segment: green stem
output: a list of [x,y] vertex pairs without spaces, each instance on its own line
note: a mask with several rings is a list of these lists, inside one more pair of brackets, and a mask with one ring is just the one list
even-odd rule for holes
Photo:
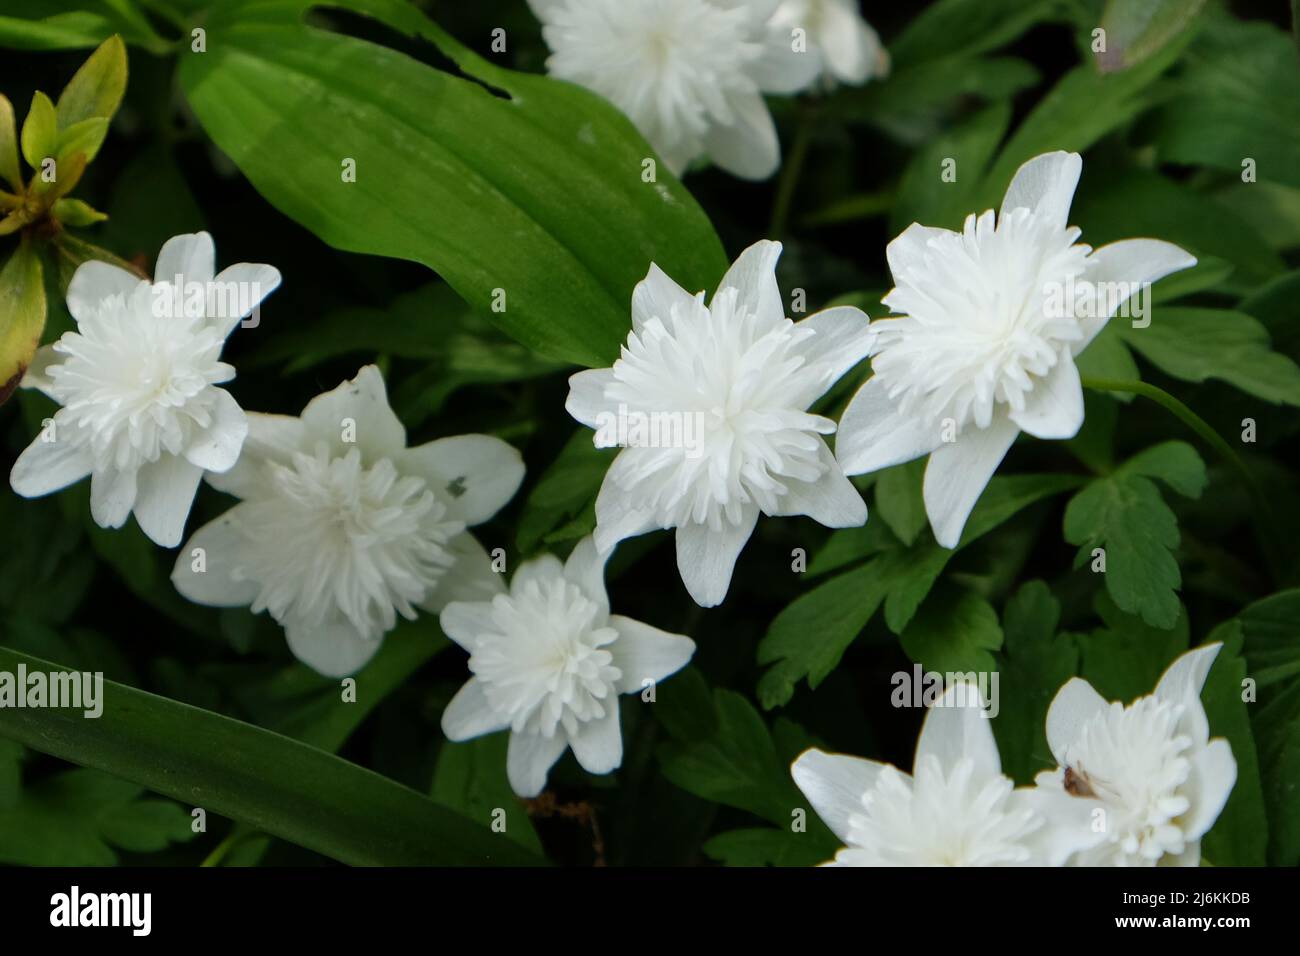
[[787,228],[789,214],[794,194],[810,145],[814,128],[814,114],[809,110],[803,110],[801,114],[794,141],[783,165],[774,202],[768,233],[768,238],[781,241]]
[[233,830],[200,864],[200,868],[212,868],[220,866],[221,862],[233,848],[245,839],[253,835],[255,831],[251,832],[237,824]]

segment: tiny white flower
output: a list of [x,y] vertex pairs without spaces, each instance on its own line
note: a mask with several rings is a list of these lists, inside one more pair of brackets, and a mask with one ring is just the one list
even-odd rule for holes
[[375,654],[399,615],[414,620],[419,609],[437,613],[451,600],[488,597],[504,588],[485,550],[464,528],[487,521],[509,501],[523,480],[524,468],[519,452],[497,437],[461,434],[407,449],[405,430],[389,406],[382,376],[375,366],[365,366],[354,379],[310,401],[300,417],[249,413],[249,436],[239,462],[227,473],[206,478],[214,487],[242,499],[240,503],[196,532],[179,555],[171,578],[180,592],[195,603],[221,607],[250,606],[254,613],[266,610],[284,628],[290,649],[299,660],[326,676],[341,677],[359,670]]
[[763,240],[744,251],[723,279],[711,302],[686,292],[654,265],[632,293],[632,332],[612,368],[582,371],[571,377],[566,409],[580,422],[597,429],[597,445],[612,445],[604,424],[612,417],[629,412],[646,418],[679,416],[692,429],[692,441],[656,446],[627,442],[607,472],[596,502],[596,544],[605,552],[622,539],[656,529],[676,528],[677,563],[685,585],[697,604],[714,607],[726,596],[735,562],[762,513],[775,516],[806,515],[829,527],[857,527],[866,521],[866,505],[836,462],[822,436],[835,432],[835,422],[807,410],[832,384],[866,355],[872,338],[866,315],[852,307],[830,308],[795,323],[787,318],[774,272],[782,245]]
[[569,746],[582,767],[592,774],[608,774],[622,763],[618,694],[639,693],[687,665],[696,645],[686,636],[668,633],[627,617],[611,614],[604,579],[604,560],[589,536],[580,541],[564,564],[551,554],[525,563],[515,573],[508,591],[487,601],[450,603],[440,617],[443,632],[470,654],[469,668],[474,675],[447,705],[441,724],[448,739],[458,742],[509,728],[507,770],[511,787],[520,797],[534,797],[542,791],[551,768]]
[[706,154],[716,165],[738,177],[757,180],[769,177],[779,165],[780,150],[774,123],[763,98],[763,93],[794,93],[814,81],[821,63],[816,52],[796,52],[789,29],[773,22],[778,0],[530,0],[552,53],[546,64],[550,74],[598,92],[627,115],[674,173],[680,173],[693,160]]
[[1027,161],[1015,174],[996,217],[993,211],[967,217],[962,233],[912,224],[886,248],[896,287],[882,301],[900,316],[872,323],[878,335],[872,358],[873,375],[856,394],[842,416],[836,452],[847,473],[860,475],[930,454],[924,477],[924,502],[937,542],[955,548],[972,508],[1021,430],[1044,440],[1073,438],[1084,420],[1083,394],[1075,361],[1130,293],[1146,295],[1146,286],[1167,274],[1195,265],[1195,258],[1171,243],[1150,239],[1126,239],[1094,250],[1076,242],[1081,230],[1066,223],[1082,164],[1078,153],[1052,152]]
[[219,360],[226,337],[280,282],[280,273],[268,265],[240,263],[215,276],[215,249],[209,234],[174,236],[160,250],[154,283],[100,260],[82,263],[70,282],[66,303],[78,327],[39,351],[22,384],[37,388],[62,406],[51,422],[16,461],[9,478],[15,492],[29,498],[51,493],[90,476],[92,516],[102,528],[119,528],[133,512],[144,534],[165,548],[178,545],[203,471],[224,472],[235,464],[248,430],[245,415],[229,392],[217,386],[236,377],[234,367]]
[[803,29],[810,49],[820,55],[823,78],[833,83],[860,85],[872,78],[886,76],[889,70],[889,57],[876,32],[862,16],[857,0],[782,0],[772,22],[788,31]]
[[1046,733],[1058,770],[1040,773],[1034,781],[1045,793],[1069,793],[1076,802],[1089,808],[1090,827],[1099,830],[1096,845],[1082,851],[1071,861],[1076,865],[1199,865],[1201,839],[1221,813],[1235,783],[1237,768],[1228,740],[1209,737],[1209,724],[1199,696],[1221,644],[1215,643],[1189,651],[1175,660],[1161,677],[1154,692],[1127,705],[1105,701],[1089,683],[1076,677],[1065,684],[1057,694],[1047,714]]
[[1088,837],[1084,812],[1065,796],[1031,788],[1017,788],[1001,771],[1000,758],[979,691],[974,684],[956,684],[927,712],[918,741],[912,776],[881,762],[809,749],[791,766],[794,780],[823,821],[845,845],[828,866],[976,866],[1061,865]]

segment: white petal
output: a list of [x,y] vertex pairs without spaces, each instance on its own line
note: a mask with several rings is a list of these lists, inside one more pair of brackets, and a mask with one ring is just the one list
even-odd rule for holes
[[281,284],[281,273],[268,264],[239,263],[229,267],[216,276],[207,290],[206,317],[213,322],[223,338],[229,335],[238,324],[257,309],[262,301]]
[[1209,738],[1209,727],[1200,698],[1201,693],[1213,663],[1223,646],[1220,641],[1191,650],[1179,656],[1167,669],[1158,681],[1154,694],[1157,698],[1184,707],[1180,728],[1190,735],[1195,743],[1202,744]]
[[923,757],[929,755],[936,757],[943,768],[953,768],[962,757],[970,758],[979,772],[987,776],[995,776],[1001,773],[1000,759],[988,715],[976,684],[962,682],[949,686],[940,701],[927,711],[917,743],[915,761],[918,765]]
[[248,418],[233,397],[223,389],[217,388],[216,392],[216,403],[213,412],[214,420],[196,442],[186,450],[185,457],[200,469],[220,473],[230,470],[238,460],[249,429]]
[[729,125],[716,124],[710,127],[704,137],[705,148],[710,158],[720,168],[740,178],[755,181],[765,180],[775,173],[780,163],[780,148],[774,123],[766,105],[761,96],[756,93],[733,98],[732,104],[735,116]]
[[507,775],[513,791],[519,796],[525,798],[536,797],[544,788],[549,770],[560,757],[568,745],[567,738],[559,730],[549,738],[538,733],[530,734],[511,732],[507,755]]
[[643,681],[658,682],[681,669],[689,662],[695,651],[695,643],[686,636],[667,632],[633,619],[619,615],[611,615],[609,623],[619,634],[618,640],[607,647],[621,673],[617,686],[619,693],[638,693],[643,690]]
[[87,442],[80,440],[66,426],[61,433],[57,420],[54,429],[55,441],[44,441],[44,431],[20,454],[11,471],[10,484],[15,493],[27,498],[39,497],[62,489],[90,475],[94,465],[93,455]]
[[26,389],[36,389],[52,399],[56,398],[51,392],[54,383],[49,374],[51,367],[60,364],[64,357],[54,349],[52,344],[38,347],[23,375],[20,386]]
[[[386,457],[394,457],[404,450],[406,442],[405,430],[389,406],[383,377],[376,366],[370,365],[361,369],[355,378],[311,400],[304,410],[302,420],[308,431],[308,441],[325,440],[337,454],[344,454],[354,447],[358,447],[367,463]],[[355,443],[345,442],[343,438],[354,430]]]
[[1226,804],[1237,778],[1237,766],[1227,739],[1216,738],[1192,754],[1192,786],[1194,795],[1191,806],[1180,822],[1187,838],[1199,841],[1213,825]]
[[267,460],[286,465],[294,452],[307,450],[307,433],[301,419],[290,416],[248,412],[244,414],[247,430],[238,458],[230,469],[221,473],[209,472],[206,476],[207,482],[217,490],[243,498],[248,498],[263,486],[262,467]]
[[806,45],[801,49],[796,49],[792,28],[775,26],[766,33],[763,55],[750,69],[750,75],[762,92],[776,94],[792,94],[808,88],[817,78],[821,69],[820,57],[816,49]]
[[540,20],[544,21],[552,14],[563,6],[568,0],[527,0],[529,6],[536,17]]
[[1019,428],[1006,417],[996,415],[988,428],[971,427],[959,435],[956,442],[940,444],[931,455],[926,467],[923,483],[923,495],[927,513],[936,539],[943,547],[956,548],[968,518],[982,492],[1019,433]]
[[758,518],[758,507],[745,506],[741,522],[734,525],[724,520],[721,528],[715,532],[702,524],[694,523],[681,526],[676,531],[677,565],[683,581],[692,598],[702,607],[713,607],[722,602],[728,590],[736,560],[752,533]]
[[785,319],[785,311],[775,272],[782,249],[781,243],[769,240],[760,240],[742,251],[720,282],[714,298],[725,288],[735,288],[738,293],[737,306],[739,311],[756,314],[760,327],[766,327],[780,323]]
[[177,276],[181,277],[183,283],[210,283],[215,276],[215,250],[212,238],[206,231],[193,234],[180,235],[167,240],[160,251],[155,268],[154,281],[160,283],[164,282],[175,284]]
[[791,770],[795,782],[820,818],[843,843],[849,843],[849,815],[863,811],[863,796],[874,787],[883,764],[857,757],[827,753],[817,749],[810,749],[803,752],[793,763]]
[[809,402],[824,393],[826,389],[869,355],[876,333],[870,328],[869,317],[861,310],[848,305],[824,310],[795,323],[798,330],[813,330],[816,334],[798,344],[799,353],[805,358],[807,373],[819,372],[819,390],[808,396]]
[[1025,407],[1018,411],[1010,411],[1010,419],[1023,430],[1040,439],[1070,439],[1076,435],[1084,421],[1084,401],[1080,377],[1069,348],[1065,347],[1047,375],[1036,380],[1033,389],[1026,397]]
[[1093,827],[1095,810],[1100,804],[1070,795],[1056,782],[1032,788],[1018,788],[1012,795],[1013,807],[1018,810],[1020,804],[1040,814],[1047,822],[1027,837],[1026,841],[1034,855],[1028,864],[1038,866],[1062,867],[1074,854],[1093,847],[1104,841],[1106,834]]
[[636,471],[638,454],[646,450],[639,448],[626,448],[618,454],[606,475],[597,496],[595,507],[597,522],[594,537],[597,548],[602,551],[609,551],[621,540],[659,528],[653,509],[644,507],[642,499],[631,496],[620,484],[617,478],[622,471]]
[[452,601],[478,602],[491,600],[494,596],[505,591],[504,574],[493,570],[491,557],[474,536],[468,533],[462,533],[448,542],[447,549],[454,557],[454,563],[437,579],[433,591],[420,606],[431,613],[439,613]]
[[881,44],[877,34],[848,3],[832,2],[822,4],[822,28],[817,36],[829,71],[838,82],[855,85],[863,83],[874,74],[881,60]]
[[687,315],[694,306],[694,296],[682,288],[656,265],[652,262],[645,278],[637,284],[633,291],[631,311],[634,331],[639,332],[645,323],[656,318],[668,325],[674,308]]
[[[1135,295],[1143,285],[1156,282],[1168,274],[1195,266],[1197,259],[1176,245],[1160,240],[1139,238],[1118,241],[1096,249],[1088,257],[1088,269],[1084,279],[1095,284],[1123,284],[1110,286],[1115,290],[1130,289]],[[1072,344],[1075,354],[1080,353],[1104,327],[1111,315],[1107,314],[1079,318],[1084,331],[1084,338]],[[1123,303],[1117,297],[1108,295],[1098,299],[1117,309]]]
[[536,582],[543,587],[548,583],[564,576],[564,566],[554,554],[546,553],[522,563],[511,578],[510,589],[512,593],[517,593],[531,582]]
[[588,427],[599,430],[602,423],[602,416],[615,410],[614,403],[605,398],[605,387],[615,379],[612,368],[585,370],[572,375],[569,380],[570,390],[564,407],[574,419]]
[[930,254],[930,242],[945,235],[953,235],[949,230],[924,226],[914,221],[898,236],[889,243],[886,248],[887,263],[896,282],[910,271],[924,267],[926,255]]
[[779,516],[805,515],[827,527],[836,528],[859,527],[867,521],[867,507],[860,493],[846,476],[824,441],[819,438],[819,460],[825,469],[819,480],[812,482],[786,480],[788,491],[780,500]]
[[138,473],[136,499],[133,510],[142,531],[155,543],[166,548],[175,547],[181,543],[185,524],[204,470],[179,455],[163,454],[158,460],[141,466]]
[[466,651],[473,652],[480,637],[497,630],[492,621],[492,604],[487,601],[454,601],[449,603],[442,609],[439,620],[440,626],[446,636]]
[[124,524],[136,500],[137,486],[137,472],[133,469],[122,471],[112,468],[92,473],[91,508],[93,518],[101,528],[118,528]]
[[449,516],[473,526],[488,520],[510,501],[522,482],[525,469],[522,457],[517,449],[498,438],[486,435],[471,434],[443,438],[402,452],[398,457],[399,471],[423,477],[447,506]]
[[67,306],[72,316],[80,322],[87,320],[104,299],[118,295],[129,301],[139,286],[148,283],[138,276],[119,267],[97,260],[92,260],[83,263],[77,268],[69,285],[66,297]]
[[461,688],[445,708],[441,720],[441,728],[445,736],[453,742],[460,742],[504,729],[509,725],[509,719],[500,717],[490,704],[481,681],[474,676]]
[[285,633],[290,650],[297,659],[325,677],[340,678],[356,673],[377,653],[382,644],[382,639],[365,639],[345,617],[319,626],[306,626],[296,621],[285,621]]
[[1080,154],[1061,151],[1055,151],[1037,156],[1025,162],[1015,173],[1004,197],[999,218],[1003,217],[1016,208],[1026,208],[1034,212],[1036,216],[1062,229],[1066,228],[1070,207],[1083,168]]
[[577,585],[587,597],[601,607],[604,613],[608,614],[609,604],[604,578],[604,570],[610,552],[601,552],[595,547],[593,536],[587,536],[580,540],[565,562],[563,573],[566,579]]
[[[256,581],[235,579],[233,572],[244,563],[245,538],[239,530],[240,504],[195,532],[179,553],[170,578],[178,592],[190,601],[207,606],[222,607],[248,606],[255,600],[260,590]],[[201,556],[203,571],[194,570]]]
[[614,695],[604,702],[605,714],[601,717],[583,722],[569,742],[580,765],[590,773],[599,775],[609,773],[621,764],[623,755],[618,698]]
[[1069,765],[1069,749],[1079,737],[1081,728],[1096,715],[1106,710],[1109,705],[1093,687],[1085,680],[1075,677],[1066,682],[1056,694],[1049,708],[1046,719],[1046,735],[1051,752],[1059,766]]
[[851,475],[868,473],[916,459],[930,453],[943,443],[940,428],[923,424],[916,416],[905,416],[899,413],[897,402],[889,397],[882,380],[872,377],[853,396],[841,417],[836,436],[836,457],[845,473]]

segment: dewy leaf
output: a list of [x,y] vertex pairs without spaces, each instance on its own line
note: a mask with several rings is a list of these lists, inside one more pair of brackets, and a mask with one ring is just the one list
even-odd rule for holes
[[115,114],[125,93],[128,77],[126,48],[120,36],[113,36],[103,42],[78,70],[60,95],[57,106],[58,124],[60,129],[66,131],[88,120],[96,119],[108,122]]
[[[0,708],[0,734],[34,749],[107,772],[186,803],[201,797],[204,808],[346,863],[368,865],[536,864],[543,861],[508,840],[395,782],[315,748],[261,728],[105,680],[103,714],[96,720],[86,720],[80,711],[51,708]],[[21,663],[30,672],[64,670],[57,665],[0,647],[0,670],[14,672]]]
[[44,93],[37,91],[34,95],[29,112],[22,128],[21,139],[22,152],[28,163],[34,170],[40,170],[44,159],[56,157],[58,151],[59,133],[57,116],[54,105]]
[[381,46],[296,23],[288,15],[309,5],[293,0],[272,4],[227,3],[211,13],[206,54],[183,54],[180,76],[187,98],[206,131],[270,202],[336,248],[421,262],[442,275],[468,303],[529,347],[550,357],[587,365],[609,365],[630,328],[630,293],[653,261],[689,291],[712,288],[727,267],[721,244],[699,206],[660,164],[651,183],[643,180],[643,163],[653,154],[630,123],[611,106],[579,87],[503,69],[478,58],[406,5],[372,2],[346,4],[434,42],[472,80],[435,69]]
[[0,273],[0,403],[5,402],[17,387],[37,348],[45,325],[46,303],[42,264],[31,243],[23,240]]
[[1097,559],[1095,549],[1104,548],[1105,586],[1117,605],[1126,612],[1139,614],[1148,624],[1164,630],[1175,626],[1180,609],[1177,592],[1182,582],[1180,569],[1172,553],[1180,541],[1176,517],[1151,479],[1158,478],[1185,497],[1198,497],[1206,484],[1205,466],[1194,448],[1184,442],[1172,441],[1153,447],[1132,458],[1113,473],[1097,479],[1073,497],[1067,505],[1064,521],[1065,540],[1081,547],[1075,565],[1092,565]]
[[4,95],[0,93],[0,177],[14,193],[20,191],[23,187],[18,147],[18,138],[16,120],[12,104]]
[[902,648],[913,661],[920,664],[928,671],[943,673],[993,673],[997,668],[993,653],[1002,647],[1003,633],[996,612],[986,599],[971,591],[948,587],[944,587],[932,593],[921,606],[900,637]]
[[1249,394],[1273,403],[1300,407],[1300,369],[1292,359],[1272,349],[1268,330],[1252,317],[1241,312],[1215,309],[1163,307],[1153,312],[1150,325],[1144,328],[1132,328],[1128,323],[1120,323],[1120,333],[1126,343],[1163,372],[1181,380],[1199,383],[1211,378],[1224,381]]
[[1205,0],[1150,0],[1144,3],[1133,3],[1129,0],[1108,0],[1101,22],[1101,27],[1105,32],[1106,48],[1099,56],[1099,64],[1104,73],[1126,69],[1146,59],[1159,50],[1173,38],[1191,26],[1204,6]]

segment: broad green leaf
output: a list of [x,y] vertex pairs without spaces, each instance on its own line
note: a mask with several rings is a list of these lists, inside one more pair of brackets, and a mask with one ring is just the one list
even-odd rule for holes
[[336,248],[421,262],[437,272],[471,305],[525,345],[551,358],[588,365],[608,365],[630,328],[630,293],[653,261],[691,292],[712,287],[726,268],[725,256],[709,222],[690,196],[660,164],[655,182],[642,181],[642,164],[652,153],[628,121],[611,106],[576,86],[500,68],[476,56],[405,4],[371,2],[347,4],[406,33],[432,41],[466,76],[440,71],[384,47],[300,24],[291,15],[309,5],[303,0],[265,4],[233,2],[214,11],[208,24],[208,53],[182,56],[180,79],[188,100],[207,133],[271,203]]
[[46,303],[42,264],[32,244],[24,239],[12,254],[0,274],[0,403],[4,402],[16,389],[38,346],[45,325]]
[[22,153],[31,167],[39,171],[45,159],[54,157],[58,154],[59,136],[58,120],[54,105],[44,93],[37,91],[33,96],[29,112],[22,127],[21,138]]
[[1282,682],[1300,678],[1300,588],[1282,591],[1249,605],[1240,615],[1245,635],[1245,653],[1250,664],[1251,676],[1261,688],[1272,687]]
[[1256,289],[1238,304],[1237,311],[1251,316],[1265,325],[1276,350],[1294,359],[1300,359],[1300,310],[1295,309],[1294,304],[1300,296],[1300,269],[1283,274]]
[[996,612],[986,599],[971,591],[950,587],[935,590],[922,604],[900,636],[901,646],[911,660],[922,665],[926,670],[942,673],[993,673],[997,668],[993,654],[1003,645],[1003,632]]
[[141,46],[156,54],[168,53],[171,45],[159,35],[134,0],[7,0],[0,18],[0,46],[32,50],[56,50],[96,47],[116,34],[121,34],[127,41]]
[[[210,812],[236,820],[345,863],[380,865],[528,864],[540,861],[503,838],[399,784],[315,748],[264,729],[105,680],[103,716],[86,721],[80,712],[55,709],[0,709],[0,734],[35,749],[103,771],[189,804],[196,802]],[[61,670],[59,666],[0,647],[0,670],[16,671],[18,665],[47,672]]]
[[85,155],[87,163],[95,158],[103,142],[108,130],[108,120],[100,117],[92,117],[67,127],[61,132],[58,143],[58,152],[61,166],[65,161],[65,157],[69,159],[79,154]]
[[910,21],[907,27],[890,45],[890,51],[896,63],[901,65],[955,53],[972,55],[989,51],[1012,41],[1035,25],[1059,16],[1055,0],[940,0],[925,9]]
[[462,743],[442,742],[434,773],[431,794],[434,800],[485,826],[503,826],[502,833],[536,853],[542,853],[541,844],[524,806],[511,790],[506,771],[508,733],[495,733]]
[[575,432],[527,495],[517,526],[516,539],[519,550],[526,555],[533,553],[550,534],[571,520],[588,516],[594,527],[594,500],[617,449],[599,449],[594,446],[592,432],[584,427]]
[[1064,532],[1066,540],[1081,547],[1075,565],[1093,565],[1095,548],[1104,548],[1106,590],[1122,610],[1138,614],[1153,627],[1169,629],[1177,622],[1180,607],[1177,594],[1183,579],[1173,552],[1180,540],[1176,516],[1165,502],[1152,478],[1157,478],[1185,497],[1199,497],[1206,483],[1205,466],[1194,449],[1184,442],[1173,441],[1152,447],[1134,457],[1111,474],[1095,480],[1071,499],[1065,511]]
[[0,94],[0,179],[12,190],[16,192],[23,188],[23,184],[19,159],[19,144],[15,114],[11,103],[5,95]]
[[17,801],[7,808],[0,804],[0,862],[26,866],[103,866],[118,863],[117,849],[139,853],[155,852],[173,842],[187,842],[194,837],[189,813],[172,801],[143,797],[143,787],[91,769],[79,768],[53,774],[24,787]]
[[876,504],[875,515],[884,521],[897,538],[905,545],[912,545],[928,523],[922,493],[922,478],[925,466],[925,459],[918,459],[912,462],[886,469],[881,473],[876,483]]
[[1293,680],[1279,686],[1277,690],[1253,705],[1252,727],[1254,731],[1269,820],[1269,865],[1293,867],[1300,864],[1300,815],[1297,811],[1296,795],[1300,792],[1300,680]]
[[1273,403],[1300,406],[1300,368],[1287,356],[1272,350],[1268,329],[1244,312],[1213,309],[1164,307],[1155,311],[1147,328],[1135,328],[1120,322],[1120,335],[1126,343],[1163,372],[1176,378],[1197,383],[1212,379],[1224,381],[1249,394]]
[[1103,71],[1110,72],[1126,69],[1150,57],[1175,37],[1192,26],[1205,4],[1205,0],[1150,0],[1136,4],[1129,0],[1108,0],[1101,21],[1101,28],[1105,31],[1106,49],[1099,57],[1099,65]]
[[1043,580],[1034,580],[1023,584],[1007,602],[1002,621],[1004,644],[997,656],[999,681],[998,712],[992,724],[998,741],[1003,771],[1019,784],[1029,785],[1037,772],[1055,767],[1045,734],[1046,714],[1058,689],[1079,671],[1079,651],[1071,635],[1058,633],[1061,606]]
[[77,71],[62,92],[57,103],[58,127],[65,132],[90,120],[103,120],[105,125],[115,115],[125,93],[128,76],[126,49],[121,37],[115,36],[104,41]]
[[[1113,381],[1133,382],[1142,380],[1139,369],[1133,356],[1122,340],[1121,326],[1129,320],[1118,317],[1108,321],[1103,329],[1077,358],[1076,363],[1081,377]],[[1125,401],[1131,400],[1132,396],[1127,393],[1118,397]]]
[[1144,622],[1138,615],[1123,612],[1108,594],[1099,591],[1093,603],[1105,626],[1077,637],[1081,658],[1080,675],[1090,682],[1104,698],[1127,703],[1154,690],[1160,676],[1172,661],[1189,648],[1189,629],[1187,616],[1181,605],[1177,607],[1173,626],[1166,628],[1155,627]]
[[702,847],[706,855],[731,867],[753,867],[774,866],[807,867],[826,862],[829,858],[824,849],[825,843],[811,838],[807,832],[795,832],[788,828],[755,827],[724,832],[709,839]]

